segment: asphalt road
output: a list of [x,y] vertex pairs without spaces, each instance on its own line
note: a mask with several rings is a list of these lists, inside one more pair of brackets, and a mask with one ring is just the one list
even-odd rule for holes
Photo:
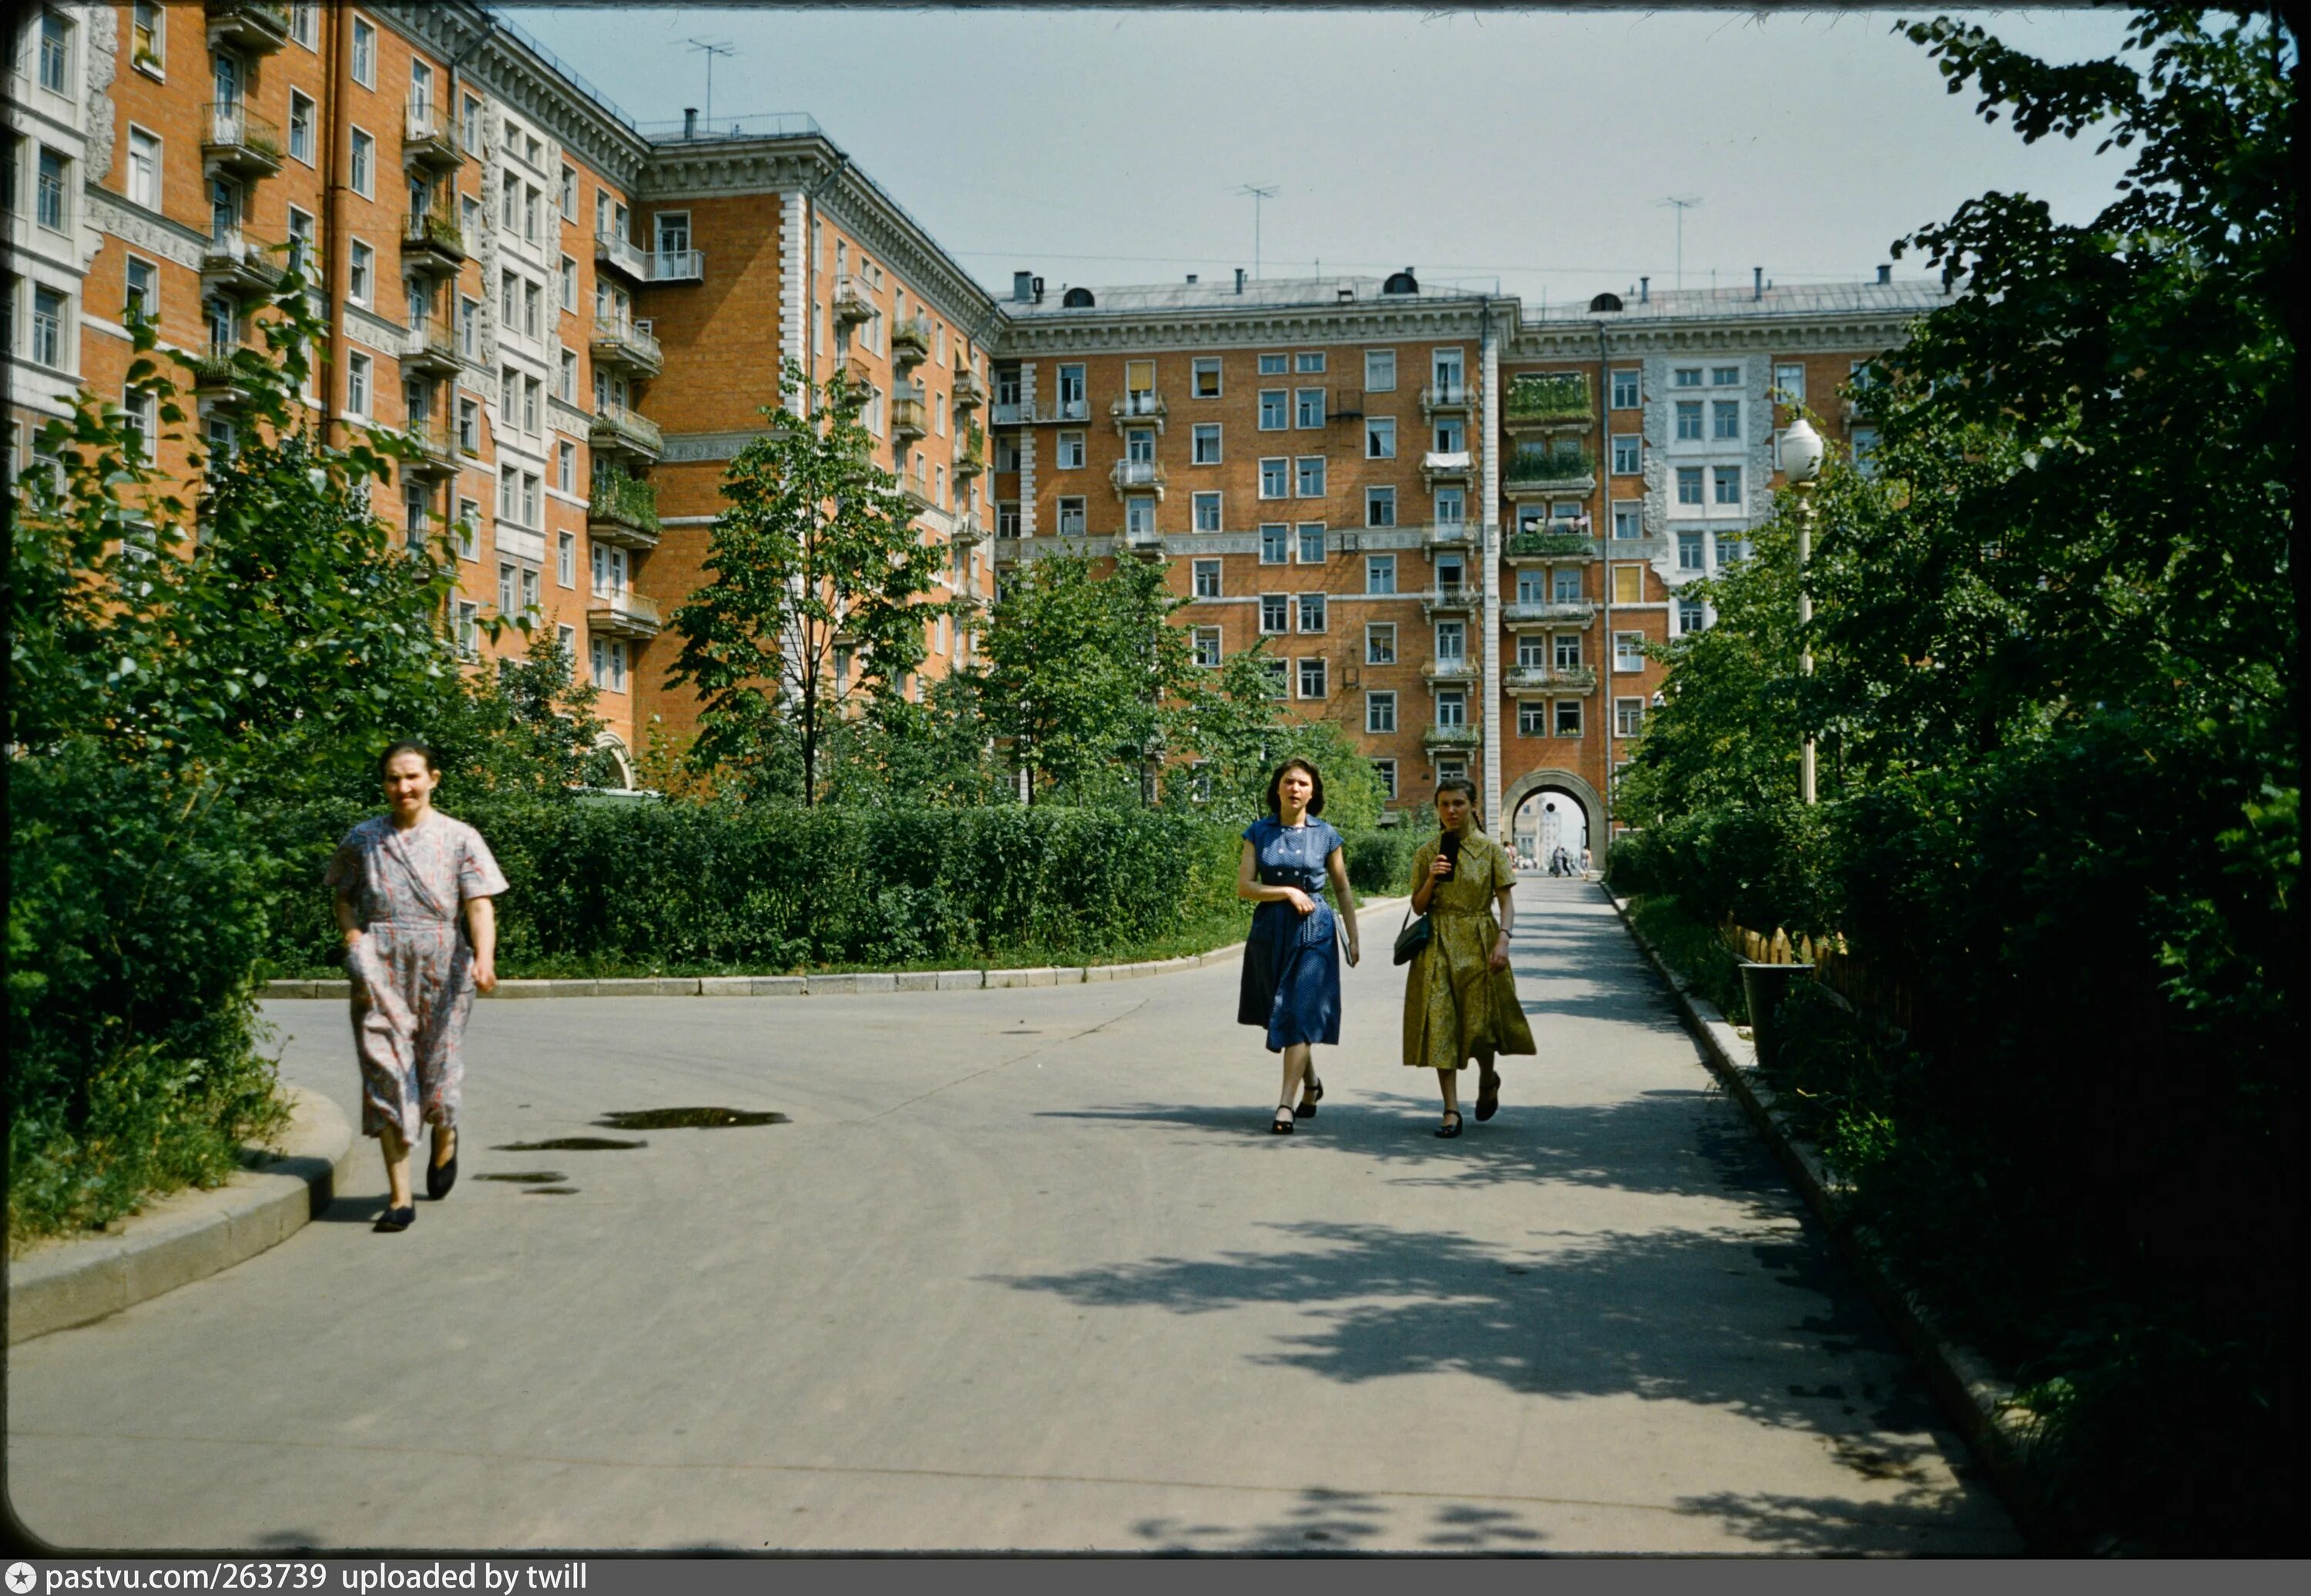
[[[1507,1064],[1501,1116],[1440,1142],[1434,1078],[1397,1062],[1401,973],[1386,962],[1395,917],[1365,927],[1374,955],[1348,976],[1346,1044],[1319,1053],[1329,1097],[1291,1138],[1267,1134],[1277,1071],[1255,1033],[1234,1025],[1234,967],[1092,986],[850,998],[526,1001],[478,1005],[469,1035],[463,1182],[404,1235],[372,1234],[382,1170],[290,1242],[238,1268],[97,1323],[9,1349],[10,1504],[35,1534],[73,1547],[1005,1548],[1996,1553],[2020,1548],[2010,1521],[1760,1146],[1711,1082],[1664,994],[1593,885],[1536,878],[1522,885],[1515,964],[1542,1054]],[[357,1103],[343,1007],[276,1003],[286,1078]],[[785,1124],[624,1134],[594,1123],[606,1112],[703,1105],[784,1112]],[[570,1135],[646,1141],[625,1150],[493,1151]]]

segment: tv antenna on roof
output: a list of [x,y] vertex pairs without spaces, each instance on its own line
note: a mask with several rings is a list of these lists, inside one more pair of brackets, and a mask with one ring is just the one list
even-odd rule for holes
[[1260,207],[1265,199],[1275,196],[1279,191],[1278,187],[1273,185],[1264,186],[1248,183],[1238,187],[1231,191],[1254,197],[1255,204],[1255,264],[1252,275],[1256,281],[1260,277]]
[[1670,206],[1677,210],[1676,287],[1682,289],[1682,224],[1685,212],[1701,204],[1702,200],[1696,196],[1671,196],[1657,202],[1657,206]]
[[737,52],[735,47],[728,41],[711,41],[693,38],[685,40],[690,48],[705,52],[707,74],[704,103],[704,121],[710,131],[712,125],[711,108],[711,83],[712,63],[716,57],[734,56]]

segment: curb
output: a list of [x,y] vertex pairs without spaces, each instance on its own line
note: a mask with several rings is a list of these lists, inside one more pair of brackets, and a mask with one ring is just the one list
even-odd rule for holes
[[1940,1334],[1926,1304],[1890,1271],[1873,1233],[1844,1217],[1841,1208],[1847,1186],[1794,1130],[1757,1068],[1753,1043],[1743,1039],[1714,1003],[1689,987],[1629,920],[1626,901],[1600,881],[1600,887],[1640,951],[1674,993],[1689,1027],[1702,1043],[1710,1068],[1770,1147],[1908,1354],[1920,1365],[1939,1404],[1983,1463],[2010,1513],[2028,1539],[2039,1548],[2055,1544],[2054,1531],[2037,1510],[2025,1463],[2031,1427],[2013,1406],[2014,1388],[1975,1350]]
[[151,1202],[118,1232],[48,1243],[7,1264],[7,1341],[12,1346],[53,1331],[87,1323],[237,1264],[283,1241],[328,1206],[360,1142],[336,1103],[316,1093],[290,1087],[291,1116],[277,1153],[215,1190],[179,1191]]
[[[1007,989],[1082,984],[1159,976],[1239,960],[1243,946],[1237,942],[1208,952],[1162,960],[1090,966],[978,968],[943,971],[848,972],[800,976],[733,976],[580,979],[505,979],[485,1000],[635,997],[799,997]],[[351,999],[351,983],[344,979],[270,980],[258,991],[261,999]],[[1359,911],[1395,911],[1406,901],[1401,898],[1378,898],[1359,902]]]

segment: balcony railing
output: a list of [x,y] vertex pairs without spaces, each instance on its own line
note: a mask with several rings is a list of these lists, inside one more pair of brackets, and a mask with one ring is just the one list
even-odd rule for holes
[[1110,404],[1111,416],[1120,423],[1136,421],[1155,421],[1160,432],[1162,423],[1168,414],[1168,406],[1161,394],[1152,389],[1129,391]]
[[221,43],[257,55],[275,53],[287,43],[291,31],[290,8],[285,0],[205,0],[208,42],[213,49]]
[[608,636],[643,641],[655,637],[663,627],[658,608],[653,600],[627,589],[606,593],[595,591],[586,615],[590,631]]
[[985,435],[983,430],[974,425],[961,428],[959,444],[954,461],[954,472],[959,481],[964,481],[981,475],[986,470]]
[[702,281],[704,274],[702,251],[693,249],[672,250],[661,249],[650,258],[649,280],[657,283]]
[[1440,481],[1467,480],[1474,470],[1473,456],[1469,450],[1454,451],[1430,450],[1424,454],[1421,467],[1424,481],[1431,487]]
[[663,369],[662,348],[654,336],[626,318],[613,318],[597,322],[590,339],[590,352],[597,363],[646,377],[656,377]]
[[1436,657],[1423,662],[1421,673],[1424,678],[1433,682],[1463,682],[1474,680],[1478,671],[1478,664],[1472,658],[1465,655],[1452,658]]
[[606,266],[637,283],[648,283],[652,276],[650,259],[624,236],[597,231],[595,238],[595,255],[597,264]]
[[217,229],[205,248],[201,269],[204,292],[219,292],[242,297],[263,295],[277,288],[285,271],[277,246],[257,236],[244,226],[234,224]]
[[1440,413],[1465,412],[1470,405],[1470,390],[1464,382],[1432,384],[1422,388],[1419,401],[1424,416],[1432,416]]
[[1469,584],[1446,584],[1421,595],[1425,612],[1432,615],[1440,613],[1465,613],[1471,609],[1478,598],[1478,589]]
[[406,472],[432,475],[456,472],[460,463],[457,440],[451,427],[440,418],[419,416],[409,419],[403,429],[405,436],[418,449],[418,458],[405,462]]
[[403,260],[413,268],[431,274],[454,274],[467,257],[467,249],[461,221],[452,210],[439,206],[410,212],[405,215],[403,233]]
[[403,148],[404,159],[410,163],[453,170],[463,163],[464,153],[455,120],[429,97],[411,100],[406,106]]
[[1153,490],[1160,499],[1166,485],[1166,475],[1163,467],[1156,462],[1123,459],[1116,461],[1111,472],[1111,484],[1119,494],[1130,490]]
[[890,429],[894,443],[911,442],[929,435],[928,409],[923,388],[919,384],[896,384],[893,388],[890,409]]
[[910,465],[900,467],[894,474],[898,487],[920,506],[928,508],[937,507],[932,489],[932,481],[928,469],[918,469]]
[[918,315],[897,320],[891,328],[889,341],[891,355],[894,364],[903,368],[919,364],[929,358],[932,342],[931,324],[927,317]]
[[1062,423],[1088,421],[1090,414],[1090,406],[1087,398],[1077,397],[1041,401],[1033,406],[1032,419],[1037,423]]
[[1513,534],[1504,542],[1503,557],[1513,562],[1592,560],[1598,557],[1596,540],[1583,533],[1524,530]]
[[1574,452],[1521,448],[1502,463],[1503,491],[1587,491],[1594,486],[1596,458],[1586,451]]
[[1425,547],[1433,548],[1473,547],[1480,530],[1478,523],[1464,521],[1434,523],[1425,528],[1423,537]]
[[979,517],[966,513],[955,517],[949,541],[959,546],[972,546],[984,541],[986,534],[984,524]]
[[974,371],[959,368],[953,375],[952,397],[953,407],[959,413],[978,409],[986,403],[987,388]]
[[1504,397],[1503,421],[1508,428],[1562,426],[1593,423],[1595,416],[1587,376],[1577,372],[1539,377],[1522,377],[1512,382]]
[[633,453],[655,460],[664,452],[663,434],[658,424],[626,406],[606,399],[597,408],[589,431],[589,440],[594,448]]
[[1513,693],[1587,693],[1594,690],[1596,684],[1595,667],[1588,666],[1562,667],[1519,664],[1509,667],[1504,674],[1504,689]]
[[244,101],[211,102],[205,106],[202,149],[205,161],[211,170],[233,173],[246,179],[262,178],[278,170],[285,151],[277,125],[249,112]]
[[1429,749],[1471,749],[1482,746],[1482,728],[1465,724],[1455,725],[1432,725],[1425,729],[1423,738],[1424,746]]
[[996,402],[990,407],[990,425],[1002,426],[1025,424],[1033,419],[1031,407],[1022,402],[1021,401]]
[[834,319],[838,327],[868,321],[876,312],[870,285],[866,278],[857,274],[842,274],[836,278],[833,288],[833,308]]
[[240,346],[219,339],[212,339],[205,349],[187,356],[192,372],[194,393],[204,398],[228,401],[247,397],[246,379],[234,361]]
[[588,513],[589,536],[597,541],[643,551],[656,547],[661,526],[656,508],[654,484],[612,469],[597,471],[591,480]]
[[1594,616],[1597,607],[1596,601],[1584,598],[1574,600],[1512,600],[1502,606],[1503,624],[1509,625],[1587,624]]
[[463,362],[457,332],[450,316],[446,310],[429,316],[407,331],[402,359],[405,369],[428,371],[443,376],[455,376],[462,368]]

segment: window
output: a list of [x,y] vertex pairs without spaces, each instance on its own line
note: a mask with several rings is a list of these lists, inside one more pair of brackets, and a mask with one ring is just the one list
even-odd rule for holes
[[377,33],[374,26],[357,17],[353,21],[352,41],[352,70],[355,81],[366,87],[375,87]]
[[1610,407],[1614,409],[1635,409],[1640,406],[1640,371],[1635,369],[1618,369],[1612,371],[1610,377]]
[[296,43],[309,49],[316,49],[318,39],[318,0],[295,0],[291,8],[291,34]]
[[997,536],[1003,538],[1015,538],[1021,536],[1022,519],[1020,507],[1016,501],[999,501],[996,508],[997,522]]
[[1712,369],[1711,379],[1714,386],[1738,386],[1740,380],[1740,368],[1737,366],[1716,366]]
[[1556,737],[1576,738],[1582,735],[1582,702],[1577,699],[1560,699],[1554,702]]
[[1192,529],[1199,533],[1216,533],[1222,530],[1222,495],[1217,492],[1199,492],[1192,496]]
[[1327,680],[1326,659],[1321,656],[1299,658],[1298,663],[1298,696],[1303,700],[1321,699],[1326,696]]
[[1397,556],[1392,554],[1367,555],[1365,559],[1365,592],[1367,596],[1384,597],[1396,595],[1397,589]]
[[1395,458],[1397,451],[1397,431],[1395,419],[1391,417],[1368,417],[1365,423],[1365,458],[1372,459]]
[[159,138],[141,128],[131,127],[128,138],[128,196],[131,201],[148,209],[161,209],[161,145]]
[[68,167],[65,156],[42,147],[39,152],[36,195],[36,218],[40,227],[61,233],[65,228],[67,197],[69,193]]
[[1260,462],[1260,484],[1259,496],[1263,499],[1280,499],[1288,496],[1289,462],[1286,458],[1263,458]]
[[535,528],[540,525],[539,501],[540,498],[541,478],[536,473],[523,473],[522,477],[522,509],[524,524]]
[[1535,569],[1526,568],[1516,571],[1517,594],[1515,602],[1522,606],[1547,603],[1546,576],[1544,572]]
[[[502,519],[512,521],[518,516],[519,489],[519,472],[510,467],[501,468],[499,478],[498,515]],[[603,548],[596,546],[597,587],[599,590]]]
[[1060,432],[1057,436],[1055,464],[1056,469],[1069,470],[1085,468],[1086,456],[1086,433],[1079,432]]
[[1222,632],[1218,627],[1199,627],[1192,630],[1192,659],[1197,666],[1207,668],[1217,668],[1222,662]]
[[1435,576],[1439,592],[1458,593],[1462,590],[1464,566],[1458,554],[1438,557],[1435,564]]
[[1326,371],[1326,354],[1322,352],[1303,352],[1296,354],[1295,361],[1295,371],[1303,374],[1321,374]]
[[1673,386],[1679,388],[1696,388],[1702,385],[1702,369],[1697,367],[1675,369],[1672,375]]
[[1325,528],[1321,523],[1300,523],[1296,529],[1297,561],[1304,564],[1321,564],[1325,559]]
[[1641,472],[1641,437],[1634,434],[1619,434],[1612,437],[1610,473],[1618,475],[1635,475]]
[[526,282],[524,285],[524,331],[528,337],[535,339],[542,337],[542,322],[543,290],[538,283]]
[[1222,396],[1222,361],[1215,357],[1195,358],[1191,367],[1191,397],[1198,398],[1215,398]]
[[1877,474],[1874,458],[1878,442],[1878,434],[1876,429],[1856,428],[1850,434],[1851,457],[1855,469],[1866,478]]
[[1258,371],[1260,375],[1284,374],[1287,370],[1287,356],[1280,353],[1261,354],[1258,356]]
[[1295,484],[1295,497],[1323,497],[1326,491],[1326,461],[1323,456],[1298,458]]
[[1290,605],[1287,595],[1269,594],[1260,597],[1260,630],[1262,634],[1281,634],[1287,632]]
[[1435,710],[1435,724],[1442,728],[1463,728],[1467,723],[1465,691],[1456,690],[1440,691],[1436,695]]
[[1717,541],[1717,558],[1721,567],[1730,567],[1737,564],[1748,557],[1749,550],[1747,539],[1737,536],[1721,535]]
[[350,246],[348,284],[348,297],[353,303],[365,307],[372,304],[375,272],[373,249],[355,240]]
[[1436,624],[1435,634],[1435,653],[1439,665],[1460,666],[1466,661],[1466,624],[1459,621],[1441,621]]
[[1058,367],[1058,397],[1060,418],[1078,420],[1088,416],[1086,368],[1079,364],[1068,364]]
[[1644,720],[1644,702],[1641,697],[1615,699],[1616,736],[1624,738],[1632,738],[1640,735]]
[[157,266],[153,263],[130,256],[126,261],[126,282],[124,296],[124,321],[142,318],[156,319],[160,314]]
[[458,402],[458,440],[460,451],[470,456],[478,456],[480,449],[479,404],[476,399],[461,397]]
[[502,424],[509,427],[514,425],[519,393],[519,373],[511,367],[501,369],[500,412]]
[[520,186],[510,168],[500,174],[501,203],[500,221],[503,229],[509,231],[515,231],[518,225]]
[[1714,503],[1737,506],[1741,503],[1742,467],[1738,466],[1718,466],[1714,468]]
[[1327,631],[1327,601],[1325,594],[1300,594],[1297,602],[1297,630],[1304,633],[1321,633]]
[[1439,487],[1434,495],[1433,510],[1435,523],[1440,526],[1464,526],[1466,522],[1466,496],[1464,489],[1458,487]]
[[501,563],[498,576],[498,589],[497,605],[501,614],[512,615],[516,608],[515,590],[517,571],[511,563]]
[[70,70],[70,28],[65,20],[51,11],[41,15],[39,51],[39,78],[41,87],[59,95],[69,95]]
[[560,188],[559,208],[562,220],[573,223],[577,218],[577,173],[572,167],[563,163],[560,170],[561,184]]
[[1288,697],[1287,662],[1280,658],[1271,658],[1261,661],[1269,697],[1275,700],[1282,700]]
[[1635,501],[1615,501],[1611,508],[1613,537],[1618,540],[1636,539],[1643,536],[1642,502]]
[[1376,349],[1365,352],[1365,387],[1367,392],[1392,392],[1396,386],[1396,352],[1391,349]]
[[516,324],[518,309],[519,279],[511,271],[502,271],[501,276],[500,322],[510,332]]
[[1320,388],[1302,388],[1295,391],[1295,427],[1301,429],[1321,429],[1326,423],[1326,389]]
[[1464,402],[1466,398],[1464,355],[1462,350],[1435,350],[1432,358],[1433,380],[1437,397],[1447,402]]
[[1197,465],[1218,464],[1222,460],[1220,423],[1196,423],[1191,432],[1191,463]]
[[1702,482],[1703,471],[1699,467],[1677,468],[1677,502],[1685,505],[1700,505],[1703,501]]
[[315,130],[316,105],[313,100],[301,92],[292,90],[290,97],[289,153],[295,159],[310,166],[315,164]]
[[1618,632],[1614,634],[1614,652],[1613,667],[1616,673],[1628,673],[1641,671],[1644,666],[1644,635],[1635,632]]
[[1678,606],[1679,628],[1680,634],[1695,633],[1705,629],[1705,609],[1700,602],[1692,600],[1681,600]]
[[1260,528],[1260,557],[1261,564],[1282,564],[1287,562],[1289,554],[1290,528],[1285,523],[1262,524]]
[[141,392],[131,389],[124,393],[123,417],[125,428],[134,438],[134,451],[147,463],[153,459],[157,430],[157,397],[150,391]]
[[1675,438],[1680,441],[1699,440],[1703,435],[1703,406],[1700,401],[1679,401],[1675,404]]
[[591,642],[592,673],[595,685],[606,691],[624,693],[627,659],[627,646],[623,641],[597,638]]
[[479,648],[478,618],[479,607],[477,603],[461,600],[457,604],[456,639],[459,652],[468,658],[477,656]]
[[1518,708],[1517,731],[1521,737],[1539,737],[1548,735],[1548,705],[1539,702],[1520,702]]
[[1365,492],[1365,525],[1369,528],[1389,528],[1397,525],[1396,489],[1392,486],[1368,486]]
[[132,17],[133,65],[157,73],[164,65],[165,40],[164,32],[165,18],[158,0],[135,0]]
[[365,353],[353,353],[347,356],[346,406],[348,414],[355,417],[367,417],[371,412],[371,358]]
[[368,133],[356,128],[352,130],[350,143],[350,182],[354,190],[366,197],[373,197],[374,140]]
[[461,354],[468,359],[477,359],[479,355],[479,330],[481,301],[461,296],[459,302],[459,343]]
[[1392,691],[1372,691],[1365,693],[1365,730],[1368,735],[1393,734],[1397,729],[1397,694]]
[[1217,598],[1222,596],[1223,562],[1217,559],[1197,559],[1192,563],[1192,594],[1198,599]]
[[558,443],[556,463],[556,488],[565,493],[573,493],[576,464],[576,443],[564,440]]
[[1373,665],[1393,665],[1396,661],[1396,625],[1391,623],[1374,623],[1366,624],[1365,631],[1365,662]]
[[1792,406],[1803,405],[1805,398],[1805,369],[1802,363],[1781,363],[1775,366],[1775,397],[1782,403]]
[[1643,566],[1636,564],[1619,564],[1612,568],[1612,603],[1616,605],[1635,605],[1643,601]]
[[480,510],[476,501],[462,498],[458,501],[458,517],[455,530],[458,553],[461,558],[470,561],[478,560],[478,524]]
[[1702,571],[1705,569],[1703,534],[1696,532],[1686,532],[1678,534],[1679,568],[1682,571]]
[[1086,535],[1086,500],[1083,497],[1062,497],[1057,501],[1058,535],[1065,536],[1081,536]]
[[1467,453],[1466,431],[1465,423],[1461,418],[1439,418],[1434,427],[1434,448],[1436,452],[1451,455]]
[[994,454],[994,469],[999,473],[1016,473],[1020,467],[1020,452],[1018,440],[1013,434],[1004,433],[996,438]]
[[1740,401],[1719,400],[1712,402],[1712,438],[1720,440],[1738,440],[1740,435]]
[[1288,411],[1288,393],[1283,389],[1262,389],[1259,397],[1259,429],[1262,431],[1285,430]]
[[1562,670],[1576,669],[1582,666],[1582,640],[1580,634],[1573,632],[1562,632],[1552,635],[1554,667]]
[[536,242],[540,239],[541,203],[541,192],[536,186],[524,185],[523,235],[528,241]]
[[557,375],[557,396],[566,403],[576,405],[578,391],[578,357],[575,352],[563,346],[559,352],[559,361]]
[[566,254],[561,257],[560,303],[562,310],[573,312],[578,309],[578,267],[575,258]]

